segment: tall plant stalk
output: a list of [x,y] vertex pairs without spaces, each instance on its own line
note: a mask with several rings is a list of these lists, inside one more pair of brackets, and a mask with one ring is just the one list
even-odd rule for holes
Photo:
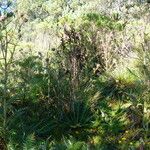
[[7,97],[8,83],[8,63],[7,56],[8,52],[7,54],[8,48],[8,43],[7,32],[6,30],[5,45],[6,43],[4,50],[1,51],[3,51],[4,65],[4,93],[3,108],[3,120],[4,118],[3,122],[4,136],[6,136],[6,128],[7,114],[7,104],[6,100],[7,102]]
[[[20,30],[20,25],[18,29],[18,26],[19,24],[17,19],[12,18],[12,16],[8,17],[6,16],[5,20],[1,20],[0,23],[0,30],[1,34],[0,41],[1,61],[1,70],[3,74],[2,84],[3,86],[3,90],[2,105],[3,113],[1,114],[2,116],[3,121],[2,126],[3,135],[2,135],[5,140],[6,140],[7,132],[7,123],[8,119],[7,115],[9,107],[8,103],[10,102],[9,95],[8,97],[9,85],[9,77],[12,66],[14,62],[14,57],[16,49],[16,48],[18,45],[18,37]],[[16,22],[13,22],[14,21]]]

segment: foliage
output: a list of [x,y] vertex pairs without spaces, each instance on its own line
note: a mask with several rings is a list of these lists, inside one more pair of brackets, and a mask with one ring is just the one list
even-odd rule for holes
[[80,150],[91,149],[102,150],[146,149],[150,149],[150,96],[149,92],[150,88],[150,43],[149,4],[135,1],[107,1],[63,0],[20,0],[16,1],[2,1],[0,4],[0,104],[0,149],[19,150],[43,150],[48,149],[57,150]]

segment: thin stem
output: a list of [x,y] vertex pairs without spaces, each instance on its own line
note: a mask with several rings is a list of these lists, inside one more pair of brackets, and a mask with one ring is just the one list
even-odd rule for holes
[[4,118],[3,122],[4,134],[5,137],[6,135],[6,128],[7,114],[7,101],[6,103],[7,99],[7,92],[8,86],[7,85],[8,81],[7,83],[8,79],[8,69],[7,58],[8,44],[7,31],[6,33],[5,41],[4,56],[4,94],[3,109],[3,120]]

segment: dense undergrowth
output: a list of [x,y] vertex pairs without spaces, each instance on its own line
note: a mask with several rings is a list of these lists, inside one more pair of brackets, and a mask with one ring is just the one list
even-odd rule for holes
[[132,2],[116,1],[112,2],[108,1],[89,1],[41,0],[36,1],[25,0],[23,1],[19,0],[15,2],[10,0],[6,5],[3,0],[1,5],[0,28],[0,128],[0,150],[101,150],[150,150],[150,103],[150,36],[150,6],[148,2]]

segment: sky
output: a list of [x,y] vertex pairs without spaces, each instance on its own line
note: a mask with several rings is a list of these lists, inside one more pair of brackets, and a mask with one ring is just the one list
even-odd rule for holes
[[12,5],[8,7],[7,6],[8,0],[0,0],[1,6],[0,7],[0,11],[2,15],[7,12],[12,12],[14,5],[15,2],[16,0],[11,1],[14,2],[13,4],[12,2]]

